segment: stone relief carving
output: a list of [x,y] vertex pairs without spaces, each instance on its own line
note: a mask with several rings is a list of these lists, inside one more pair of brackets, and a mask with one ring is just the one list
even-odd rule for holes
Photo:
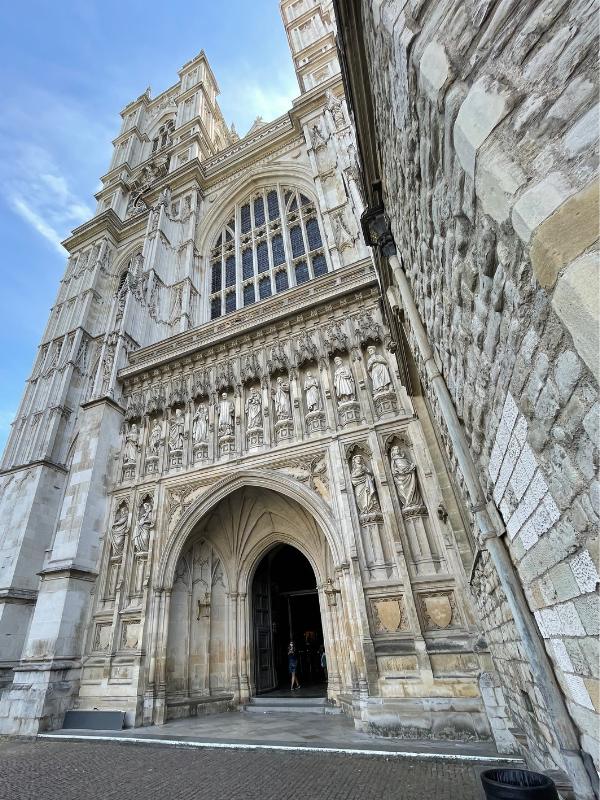
[[371,599],[371,607],[375,630],[376,633],[385,634],[395,633],[409,630],[409,625],[404,604],[403,596],[399,595],[397,596]]
[[246,384],[255,381],[260,381],[262,377],[262,371],[257,354],[253,351],[245,356],[244,364],[241,370],[241,377],[242,383]]
[[338,404],[354,401],[356,398],[354,377],[349,367],[344,365],[341,358],[338,355],[334,360],[335,367],[334,378],[334,388]]
[[309,413],[323,410],[322,409],[322,401],[318,382],[311,372],[307,372],[306,374],[303,388],[305,392],[306,404]]
[[262,400],[260,394],[256,388],[253,388],[250,392],[245,405],[245,409],[247,424],[247,429],[250,430],[260,428],[261,430],[263,425],[262,418]]
[[170,460],[171,466],[178,466],[182,464],[184,442],[185,436],[185,419],[181,408],[176,408],[174,417],[169,426],[169,433],[168,440]]
[[390,464],[394,481],[404,516],[408,517],[427,513],[419,486],[416,466],[402,450],[399,445],[394,445],[390,451]]
[[327,468],[327,463],[323,453],[313,458],[305,460],[300,459],[288,462],[279,468],[283,472],[289,475],[302,483],[304,483],[328,502],[330,501],[329,482]]
[[381,509],[378,497],[373,474],[367,463],[364,455],[360,453],[355,453],[351,459],[351,480],[358,509],[361,521],[371,521],[374,519],[379,519],[381,514]]
[[327,107],[331,114],[336,130],[346,126],[346,121],[343,108],[343,99],[335,96],[331,90],[327,90]]
[[153,527],[153,500],[148,494],[143,500],[139,509],[133,535],[133,541],[136,554],[144,554],[148,552],[150,540],[151,531]]
[[312,146],[315,151],[316,152],[327,147],[327,143],[320,126],[318,123],[317,123],[312,126],[311,133],[311,140]]
[[139,433],[137,423],[132,423],[126,434],[123,460],[125,464],[135,464],[139,447]]
[[329,356],[337,352],[347,352],[348,348],[348,336],[342,329],[340,322],[336,320],[326,327],[323,335],[323,339],[326,351]]
[[347,248],[352,247],[356,238],[350,231],[342,210],[336,214],[332,215],[334,228],[334,236],[337,247],[340,252]]
[[116,558],[122,555],[124,548],[125,540],[129,527],[129,507],[126,501],[122,501],[117,508],[112,525],[110,529],[110,536],[112,548],[112,557]]
[[270,375],[272,375],[278,372],[288,372],[289,368],[289,361],[282,344],[278,339],[271,349],[270,358],[267,363],[267,367]]
[[289,384],[280,377],[277,380],[276,388],[272,390],[276,421],[279,421],[291,419],[292,414],[291,409]]
[[429,630],[442,629],[460,626],[460,619],[459,619],[454,596],[452,592],[443,592],[445,593],[418,594],[419,605],[425,628]]
[[314,343],[310,334],[308,331],[306,331],[296,340],[296,359],[295,357],[296,366],[301,366],[305,364],[318,361],[318,348]]
[[194,444],[195,445],[208,442],[208,421],[209,417],[208,412],[208,406],[205,404],[200,404],[197,409],[193,417],[192,436]]
[[217,405],[217,410],[219,421],[218,428],[220,436],[228,436],[233,434],[234,426],[234,416],[235,410],[233,402],[229,398],[227,393],[223,392],[221,395],[221,399]]
[[369,346],[367,349],[369,356],[367,363],[367,369],[371,378],[373,396],[390,390],[392,382],[387,362],[384,356],[378,354],[374,346]]

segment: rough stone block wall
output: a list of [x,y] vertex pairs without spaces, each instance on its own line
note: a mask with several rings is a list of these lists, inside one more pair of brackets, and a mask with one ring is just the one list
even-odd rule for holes
[[[363,18],[375,103],[385,200],[400,257],[487,490],[499,508],[507,530],[507,543],[586,751],[598,762],[598,527],[600,520],[600,485],[597,480],[599,415],[598,394],[598,159],[597,5],[590,0],[495,0],[363,0]],[[485,557],[479,568],[488,591],[479,599],[482,618],[515,723],[527,733],[532,750],[543,764],[556,752],[553,735],[490,564]]]

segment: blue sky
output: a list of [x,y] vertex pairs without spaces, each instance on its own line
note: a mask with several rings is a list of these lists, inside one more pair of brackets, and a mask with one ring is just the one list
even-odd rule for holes
[[220,104],[225,117],[243,135],[258,114],[269,120],[284,112],[299,93],[277,0],[198,0],[184,5],[152,0],[30,0],[18,3],[0,3],[0,90],[5,109],[0,118],[0,277],[0,446],[2,450],[66,263],[66,254],[59,242],[91,215],[99,177],[107,171],[111,153],[111,140],[118,134],[121,109],[151,85],[153,97],[177,81],[177,69],[204,48],[221,89]]

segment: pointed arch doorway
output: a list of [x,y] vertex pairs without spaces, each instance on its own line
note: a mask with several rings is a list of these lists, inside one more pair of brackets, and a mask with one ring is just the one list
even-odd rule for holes
[[324,646],[324,639],[316,576],[308,559],[296,548],[288,544],[277,544],[263,556],[256,569],[252,582],[253,677],[256,694],[290,690],[290,680],[287,654],[289,643],[293,641],[296,647],[298,662],[298,677],[303,688],[314,694],[327,695],[327,672],[321,665],[321,656]]

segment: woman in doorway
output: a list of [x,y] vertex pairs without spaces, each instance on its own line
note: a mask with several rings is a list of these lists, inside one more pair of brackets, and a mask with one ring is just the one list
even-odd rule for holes
[[298,658],[293,640],[289,645],[288,650],[288,667],[291,678],[291,691],[301,688],[296,674]]

